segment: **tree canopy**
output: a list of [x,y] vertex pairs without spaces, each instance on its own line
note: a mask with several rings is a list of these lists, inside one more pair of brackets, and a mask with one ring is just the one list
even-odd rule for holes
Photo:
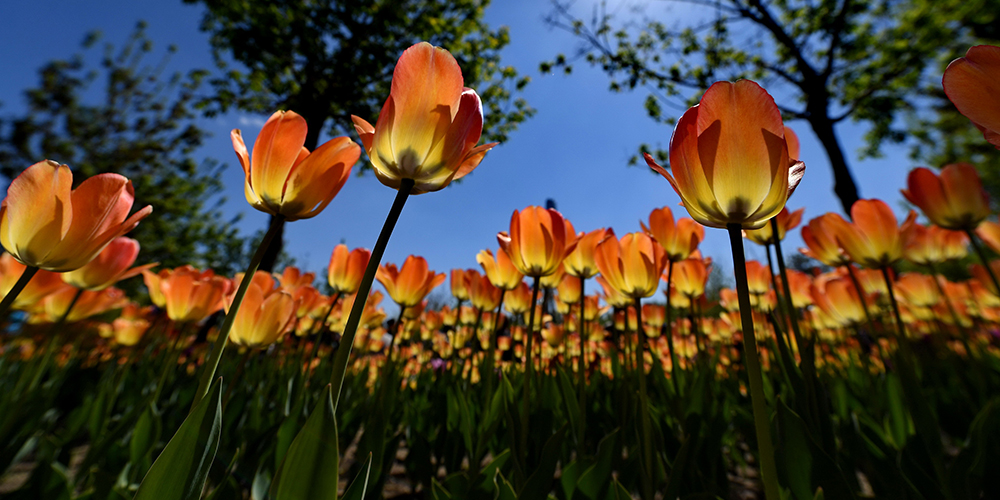
[[[134,182],[135,208],[153,204],[154,212],[129,234],[141,243],[140,262],[157,262],[167,267],[191,264],[228,273],[235,272],[244,243],[234,226],[235,220],[226,220],[219,209],[222,203],[221,164],[196,152],[208,135],[195,123],[199,113],[193,107],[206,73],[197,70],[184,74],[166,71],[172,47],[159,60],[149,61],[154,46],[145,33],[145,23],[140,23],[126,42],[117,49],[109,43],[97,54],[99,34],[91,33],[83,43],[84,51],[64,60],[51,61],[40,68],[38,86],[25,91],[26,111],[0,118],[0,173],[10,180],[31,164],[46,158],[70,165],[77,184],[87,177],[106,172],[120,173]],[[99,60],[99,68],[89,67],[94,58]]]
[[[393,66],[402,52],[415,43],[423,40],[448,49],[457,59],[463,71],[466,86],[478,91],[485,106],[484,141],[502,141],[535,111],[518,94],[529,81],[512,67],[501,64],[500,50],[510,42],[507,28],[492,29],[482,18],[489,0],[376,0],[363,2],[331,0],[281,2],[248,2],[240,0],[184,0],[206,6],[201,28],[210,34],[214,57],[219,71],[211,80],[215,93],[201,102],[208,114],[234,109],[267,115],[278,109],[294,110],[306,119],[310,130],[304,147],[315,149],[321,133],[355,136],[350,114],[374,122],[389,92]],[[262,263],[262,269],[269,269],[276,249]],[[370,167],[364,158],[359,173]]]
[[[997,12],[995,0],[958,1],[854,0],[678,0],[664,4],[690,9],[690,15],[677,16],[685,22],[667,21],[663,11],[638,19],[616,15],[603,2],[587,21],[573,12],[570,4],[557,0],[546,22],[574,33],[582,43],[571,56],[559,55],[542,65],[543,72],[558,68],[568,71],[580,59],[607,72],[613,92],[648,88],[647,111],[654,120],[672,123],[673,114],[664,110],[669,105],[682,109],[715,80],[755,79],[772,91],[786,119],[807,121],[828,154],[835,180],[834,190],[846,211],[860,197],[834,126],[847,119],[869,125],[863,155],[878,155],[882,144],[903,141],[921,133],[916,112],[928,109],[928,92],[935,78],[940,88],[940,56],[981,38]],[[925,144],[918,154],[921,158],[933,158]]]

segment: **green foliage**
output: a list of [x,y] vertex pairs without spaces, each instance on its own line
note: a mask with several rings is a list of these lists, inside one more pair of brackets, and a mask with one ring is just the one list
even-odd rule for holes
[[[676,23],[662,11],[642,18],[623,21],[601,5],[586,22],[572,12],[568,3],[557,2],[546,22],[573,33],[582,42],[571,58],[561,54],[540,66],[543,72],[558,69],[569,72],[580,59],[608,73],[610,90],[617,92],[645,88],[651,93],[645,107],[652,119],[669,124],[715,80],[754,79],[772,91],[786,119],[808,121],[826,151],[834,170],[837,194],[846,208],[858,196],[833,126],[847,119],[869,125],[862,156],[879,156],[882,145],[916,138],[921,151],[918,157],[943,161],[945,151],[968,157],[967,140],[950,139],[951,150],[938,146],[940,135],[952,132],[927,130],[940,124],[933,118],[905,119],[927,109],[928,93],[935,88],[940,99],[940,61],[961,55],[968,46],[993,36],[997,6],[996,0],[959,1],[857,0],[696,0],[692,2],[673,2],[673,7],[686,9],[686,23]],[[950,102],[944,108],[943,122],[955,118]]]
[[120,49],[106,44],[97,69],[88,66],[89,61],[99,57],[94,46],[99,37],[92,33],[83,44],[86,52],[45,64],[39,71],[39,86],[25,91],[27,110],[21,115],[0,119],[0,173],[10,180],[28,166],[46,158],[68,164],[73,169],[76,183],[99,173],[114,172],[129,177],[135,188],[135,209],[151,204],[155,210],[129,235],[141,242],[140,262],[158,262],[167,268],[187,264],[233,273],[242,264],[234,259],[243,244],[231,220],[225,220],[219,210],[222,165],[212,159],[196,160],[195,154],[208,135],[197,126],[194,102],[206,75],[203,71],[169,74],[166,69],[172,48],[158,61],[149,62],[154,47],[145,34],[145,24],[141,22]]
[[213,52],[220,73],[210,81],[217,93],[201,103],[209,114],[233,108],[267,115],[278,109],[292,109],[305,117],[311,130],[305,146],[313,149],[323,127],[332,135],[354,135],[352,113],[373,123],[389,91],[392,68],[402,51],[422,39],[448,49],[457,59],[463,71],[466,86],[478,90],[485,107],[484,139],[502,142],[522,122],[535,112],[524,99],[516,96],[530,80],[510,66],[501,65],[500,50],[510,42],[507,27],[492,30],[482,19],[488,0],[382,0],[362,2],[331,1],[270,3],[235,0],[184,0],[188,3],[204,3],[206,10],[201,29],[210,33]]

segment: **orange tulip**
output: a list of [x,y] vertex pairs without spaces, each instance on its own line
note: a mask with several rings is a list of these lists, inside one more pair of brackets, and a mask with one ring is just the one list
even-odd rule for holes
[[976,230],[976,235],[995,252],[1000,253],[1000,224],[992,221],[983,221]]
[[746,229],[758,229],[778,213],[801,179],[805,168],[803,163],[790,158],[779,109],[770,95],[756,83],[749,80],[735,82],[716,82],[705,92],[698,105],[691,108],[679,119],[670,142],[670,165],[673,176],[646,154],[646,163],[666,178],[681,198],[686,209],[695,220],[706,226],[726,228],[728,224],[737,224]]
[[576,247],[576,235],[559,212],[553,209],[546,209],[536,206],[529,206],[519,213],[516,209],[512,214],[509,233],[500,231],[497,236],[500,247],[506,252],[515,268],[524,275],[532,277],[541,277],[555,273],[565,256]]
[[258,210],[274,215],[281,215],[290,221],[311,218],[318,214],[329,204],[345,183],[360,155],[360,147],[347,137],[337,137],[319,146],[311,154],[304,146],[307,134],[306,120],[292,111],[277,111],[269,118],[256,139],[251,158],[239,129],[234,129],[231,134],[232,143],[245,175],[245,195],[248,203]]
[[116,342],[121,345],[130,346],[136,345],[149,328],[150,323],[146,318],[149,313],[148,308],[140,309],[135,303],[130,303],[125,305],[119,318],[115,319],[112,323],[113,336]]
[[922,167],[914,169],[908,174],[908,189],[900,190],[906,199],[920,208],[932,223],[945,229],[960,230],[973,230],[990,214],[989,198],[974,167],[966,163],[950,164],[943,168],[939,176],[928,169]]
[[935,265],[949,260],[961,258],[967,255],[968,236],[964,232],[948,230],[937,226],[926,227],[914,222],[903,234],[904,238],[904,257],[911,262],[920,265]]
[[504,308],[510,313],[515,315],[524,313],[528,311],[530,306],[532,292],[530,287],[522,281],[518,286],[508,291],[504,296]]
[[178,322],[196,322],[223,308],[223,299],[233,288],[232,282],[227,278],[215,275],[212,270],[198,271],[191,266],[186,265],[169,272],[162,271],[159,275],[159,288],[163,298],[168,317],[172,320]]
[[78,288],[97,291],[109,287],[117,282],[137,275],[145,270],[156,266],[158,264],[149,264],[129,269],[136,259],[140,248],[139,241],[126,237],[117,237],[91,261],[82,267],[62,274],[63,281]]
[[[228,339],[238,345],[253,348],[265,348],[274,343],[290,329],[296,317],[297,304],[292,294],[282,287],[274,287],[274,280],[254,279],[250,284],[236,314]],[[232,296],[225,303],[226,312],[229,312],[232,301]],[[267,274],[258,270],[254,277]]]
[[486,275],[490,280],[492,284],[498,288],[509,291],[521,285],[524,276],[513,264],[510,258],[504,249],[498,249],[495,259],[493,253],[489,250],[484,250],[480,251],[476,258],[477,262],[482,266]]
[[812,283],[811,277],[805,273],[792,269],[787,269],[786,272],[790,288],[792,303],[794,308],[804,308],[812,304],[813,302],[810,290]]
[[311,272],[303,272],[295,266],[287,266],[280,275],[275,274],[275,278],[277,279],[280,286],[286,289],[290,292],[302,287],[311,286],[315,280],[315,273]]
[[940,299],[937,286],[934,282],[933,277],[916,273],[908,273],[898,277],[894,284],[894,287],[904,301],[908,304],[915,307],[931,307],[938,303]]
[[956,59],[950,63],[943,75],[942,82],[945,93],[961,114],[969,118],[975,126],[983,132],[985,139],[996,147],[1000,147],[1000,102],[997,98],[1000,93],[1000,47],[985,45],[978,45],[970,48],[964,57]]
[[832,267],[837,267],[850,263],[850,258],[841,247],[833,230],[833,226],[837,224],[834,219],[842,220],[840,214],[828,213],[811,220],[801,231],[802,238],[807,247],[799,249],[801,253]]
[[[996,288],[995,283],[990,276],[986,268],[977,263],[971,266],[970,269],[973,276],[983,287],[995,296],[1000,296],[1000,292]],[[994,275],[1000,275],[1000,260],[993,260],[989,264],[993,271]]]
[[446,275],[429,270],[426,260],[422,257],[410,255],[399,269],[395,264],[380,265],[376,277],[382,284],[393,301],[403,307],[413,307],[417,305],[429,294],[431,290],[444,282]]
[[566,304],[576,304],[580,302],[581,298],[581,278],[569,274],[565,274],[557,287],[559,299]]
[[749,292],[753,295],[760,295],[766,293],[770,288],[770,272],[767,266],[755,260],[746,261],[746,271],[747,275]]
[[704,295],[707,282],[711,266],[711,261],[699,258],[689,258],[675,263],[672,285],[678,292],[692,298]]
[[352,114],[353,123],[374,168],[376,177],[385,185],[398,190],[402,179],[414,179],[413,194],[439,190],[475,169],[489,150],[498,143],[476,146],[482,133],[483,113],[480,98],[474,90],[463,87],[462,72],[453,56],[445,49],[421,42],[407,49],[398,60],[393,72],[390,94],[382,108],[375,126]]
[[552,274],[540,277],[540,287],[550,289],[556,288],[566,274],[564,264],[560,263]]
[[471,288],[473,278],[479,276],[478,272],[472,269],[464,270],[455,268],[451,270],[450,277],[452,296],[461,301],[466,301],[470,299]]
[[[800,224],[804,208],[791,212],[785,206],[775,218],[778,228],[777,241],[784,240],[786,232],[795,228]],[[759,229],[747,230],[743,232],[745,237],[760,245],[767,245],[776,243],[770,222]]]
[[862,304],[852,283],[847,279],[842,277],[829,279],[825,278],[815,280],[812,289],[812,295],[813,301],[818,308],[831,319],[841,326],[857,325],[863,321],[865,316]]
[[658,243],[663,247],[669,260],[676,262],[686,259],[695,251],[700,243],[704,238],[704,226],[688,218],[683,218],[675,222],[672,212],[667,206],[654,210],[650,213],[648,226],[640,220],[640,225],[644,232],[655,238]]
[[794,160],[801,159],[800,152],[800,142],[795,132],[790,127],[786,126],[784,128],[784,135],[788,150],[789,157]]
[[660,277],[667,263],[665,250],[648,234],[639,232],[626,234],[620,240],[608,229],[607,237],[598,245],[595,260],[597,266],[607,283],[619,293],[633,299],[653,296],[658,288]]
[[[124,307],[127,303],[127,299],[122,291],[116,288],[111,287],[96,291],[83,291],[73,306],[65,320],[68,323],[75,322],[116,309]],[[75,297],[80,290],[72,286],[65,285],[58,290],[46,296],[38,305],[36,310],[40,315],[43,322],[55,322],[64,315]]]
[[333,250],[328,268],[328,283],[332,289],[333,293],[350,294],[357,292],[365,270],[371,256],[371,252],[363,247],[348,251],[346,245],[339,244]]
[[11,182],[7,196],[0,205],[0,244],[19,261],[27,265],[51,271],[62,272],[78,269],[96,257],[113,239],[126,233],[152,212],[152,207],[148,206],[128,217],[135,197],[131,181],[121,175],[110,173],[96,175],[83,181],[76,189],[72,189],[73,175],[68,166],[47,160],[31,165]]
[[[895,216],[889,207],[882,200],[873,199],[871,200],[858,200],[851,208],[853,223],[849,223],[840,217],[828,219],[839,243],[853,261],[863,266],[875,269],[887,267],[902,257],[904,240]],[[904,230],[915,221],[916,213],[911,211],[903,226]]]
[[577,239],[577,243],[574,249],[565,256],[563,263],[567,274],[586,279],[595,276],[598,272],[595,261],[595,256],[597,244],[605,237],[607,230],[602,228],[586,233],[579,233]]
[[[46,296],[60,289],[64,284],[60,274],[42,270],[38,272],[15,299],[12,305],[13,309],[22,310],[35,306]],[[18,261],[8,253],[2,253],[0,257],[0,299],[8,294],[25,270],[26,266]]]
[[470,274],[470,285],[471,283],[470,296],[472,305],[481,311],[492,311],[496,309],[500,303],[501,297],[501,290],[493,285],[488,278],[473,271],[474,274]]

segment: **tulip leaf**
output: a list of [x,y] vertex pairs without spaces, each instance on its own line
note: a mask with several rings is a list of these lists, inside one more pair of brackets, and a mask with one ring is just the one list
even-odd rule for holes
[[130,458],[133,464],[138,464],[151,450],[160,437],[161,429],[159,417],[153,404],[149,404],[140,416],[134,427],[130,441]]
[[325,499],[336,500],[338,488],[339,453],[337,427],[333,403],[332,386],[328,384],[324,395],[319,401],[303,427],[289,447],[271,485],[270,496],[271,500],[296,500],[300,499],[321,500]]
[[483,478],[482,483],[484,489],[492,489],[487,487],[488,484],[494,484],[494,476],[498,470],[502,468],[511,457],[510,449],[504,449],[503,451],[496,455],[490,463],[482,470],[481,474]]
[[779,466],[779,473],[783,473],[782,483],[790,489],[793,497],[798,500],[810,500],[814,498],[816,487],[820,487],[833,498],[849,500],[855,498],[853,491],[835,460],[825,453],[809,432],[805,423],[800,416],[794,413],[780,398],[777,407],[779,444],[775,458],[784,466]]
[[347,488],[341,500],[361,500],[365,497],[370,477],[372,458],[372,454],[369,453],[357,476],[351,484]]
[[543,447],[538,464],[534,471],[528,478],[518,497],[518,500],[545,500],[551,489],[555,471],[562,447],[562,442],[566,432],[565,424],[547,440]]
[[501,472],[497,470],[493,479],[493,481],[496,487],[496,493],[493,500],[519,500],[512,485],[508,482]]
[[616,441],[618,433],[617,428],[599,441],[596,457],[596,462],[580,474],[576,487],[587,499],[596,500],[603,497],[608,485],[608,481],[611,477]]
[[559,386],[563,402],[565,403],[568,418],[578,443],[584,439],[583,433],[583,429],[580,425],[582,421],[581,416],[581,412],[574,387],[568,375],[564,369],[559,369]]
[[577,487],[581,471],[585,464],[582,464],[578,461],[574,461],[561,468],[560,482],[566,499],[572,498],[573,494]]
[[133,500],[195,500],[201,497],[209,471],[219,446],[222,422],[222,410],[221,395],[222,379],[218,378],[207,394],[187,417],[155,461],[143,479]]

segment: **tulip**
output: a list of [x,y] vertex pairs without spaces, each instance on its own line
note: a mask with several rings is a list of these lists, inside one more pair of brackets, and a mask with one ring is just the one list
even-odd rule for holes
[[458,300],[459,304],[470,299],[470,295],[473,278],[479,276],[475,270],[452,269],[450,275],[451,288],[452,296]]
[[280,286],[290,292],[302,287],[311,286],[315,280],[315,273],[311,272],[302,273],[296,266],[287,266],[280,275],[275,274],[274,276],[277,280]]
[[828,213],[811,220],[801,231],[802,239],[808,248],[800,248],[801,253],[832,267],[840,267],[850,262],[850,258],[840,245],[832,227],[840,222],[845,222],[839,214]]
[[617,292],[632,299],[637,299],[652,296],[658,288],[660,276],[666,265],[666,254],[664,249],[645,233],[631,233],[624,236],[619,240],[610,229],[604,240],[598,245],[595,257],[595,263],[608,284]]
[[480,251],[476,258],[477,262],[481,265],[486,275],[490,280],[492,284],[498,288],[509,291],[521,286],[524,276],[513,264],[506,251],[501,247],[497,252],[495,258],[491,250],[484,250]]
[[576,235],[559,212],[553,209],[546,209],[536,206],[529,206],[519,213],[516,209],[512,214],[509,232],[500,232],[497,236],[500,246],[510,258],[515,268],[524,275],[538,278],[555,273],[565,256],[576,247]]
[[849,223],[840,217],[828,219],[839,243],[853,261],[868,268],[879,269],[885,268],[900,259],[903,254],[904,240],[902,234],[915,221],[916,213],[911,211],[903,226],[903,232],[897,224],[897,219],[888,206],[880,200],[858,200],[851,208],[853,223]]
[[761,295],[767,292],[770,288],[770,270],[757,260],[746,261],[746,271],[748,279],[748,288],[750,293],[754,295]]
[[128,217],[134,198],[132,183],[121,175],[110,173],[96,175],[83,181],[76,189],[72,189],[73,175],[68,166],[47,160],[30,166],[11,182],[7,196],[0,205],[0,244],[19,261],[28,266],[58,272],[70,271],[81,267],[98,255],[113,239],[126,233],[152,212],[152,207],[148,206]]
[[934,283],[933,277],[916,273],[908,273],[899,277],[895,283],[895,289],[900,295],[905,302],[912,306],[920,308],[931,307],[938,303],[940,299],[940,295],[938,291],[938,285]]
[[675,262],[686,259],[691,253],[695,251],[700,243],[704,238],[704,226],[688,218],[683,218],[675,222],[672,212],[667,206],[654,210],[650,213],[648,226],[640,220],[640,225],[643,231],[656,239],[666,252],[668,259]]
[[278,111],[270,116],[256,139],[251,156],[248,151],[239,129],[231,131],[231,140],[245,175],[245,195],[248,203],[256,209],[270,214],[283,216],[288,221],[311,218],[318,214],[329,204],[345,183],[360,155],[360,147],[347,137],[337,137],[319,146],[311,154],[304,146],[307,134],[307,121],[294,111]]
[[575,304],[580,302],[582,289],[581,288],[582,279],[568,274],[565,274],[557,287],[559,300],[567,304]]
[[445,49],[421,42],[406,50],[399,59],[393,72],[390,94],[382,108],[375,126],[356,116],[350,117],[371,161],[376,177],[386,186],[399,189],[404,178],[414,181],[412,194],[436,191],[471,172],[497,143],[476,146],[482,133],[483,111],[479,95],[472,89],[464,88],[462,72],[453,56]]
[[135,303],[128,303],[124,307],[120,316],[112,322],[113,335],[116,342],[121,345],[130,346],[136,345],[141,339],[148,329],[150,324],[146,317],[149,311],[145,309],[140,309]]
[[678,121],[669,145],[671,175],[649,155],[645,154],[647,164],[666,178],[681,198],[686,209],[695,220],[706,226],[724,228],[731,223],[746,229],[759,229],[771,218],[778,214],[801,179],[805,168],[803,163],[790,158],[780,113],[771,96],[757,84],[747,79],[735,83],[717,82],[708,89],[697,106],[690,108]]
[[564,265],[560,262],[556,269],[556,271],[548,275],[540,277],[540,284],[543,288],[550,289],[556,288],[566,274]]
[[504,296],[504,308],[510,313],[514,315],[523,314],[529,310],[531,297],[531,290],[525,282],[521,281],[517,287],[507,291]]
[[812,289],[813,302],[819,309],[840,326],[851,326],[859,324],[865,317],[861,299],[849,281],[843,278],[835,278],[831,279],[815,279]]
[[978,227],[974,233],[995,252],[1000,253],[1000,224],[992,221],[983,221]]
[[[265,348],[276,342],[280,337],[290,329],[296,317],[297,304],[292,294],[281,287],[273,287],[274,281],[253,279],[248,287],[229,333],[229,340],[239,345],[251,348]],[[231,307],[232,301],[226,303],[227,314]],[[254,277],[268,274],[258,271]]]
[[61,320],[70,323],[78,321],[116,309],[124,307],[127,303],[124,292],[116,288],[106,288],[99,291],[82,291],[72,286],[65,285],[58,290],[48,295],[37,306],[37,312],[41,314],[42,321],[51,323]]
[[969,231],[975,229],[990,213],[989,198],[974,167],[966,163],[950,164],[943,168],[939,176],[928,169],[922,167],[914,169],[909,173],[907,181],[908,188],[901,191],[906,199],[920,208],[932,223],[946,229]]
[[470,296],[472,305],[480,311],[490,311],[496,309],[500,304],[502,290],[494,286],[487,277],[479,274],[473,271],[474,274],[469,275],[471,284]]
[[934,266],[948,260],[963,258],[967,255],[968,236],[964,232],[950,230],[935,226],[927,227],[914,222],[904,234],[904,258],[913,263],[921,265]]
[[674,271],[673,286],[678,292],[690,298],[695,298],[704,295],[707,282],[711,266],[711,259],[689,258],[676,263]]
[[942,83],[945,93],[961,114],[969,118],[975,126],[983,132],[985,139],[996,147],[1000,148],[1000,104],[997,98],[1000,93],[1000,47],[988,45],[978,45],[970,48],[964,57],[953,60],[944,72]]
[[363,247],[348,251],[346,245],[339,244],[333,250],[328,268],[328,283],[334,293],[345,294],[353,294],[358,290],[366,267],[371,256],[371,252]]
[[[1000,289],[997,288],[993,279],[992,281],[989,271],[980,264],[979,263],[971,265],[970,269],[973,276],[983,287],[994,295],[1000,297]],[[989,262],[989,265],[995,275],[1000,275],[1000,261],[996,260]]]
[[787,274],[789,285],[791,300],[794,307],[798,309],[805,308],[813,303],[810,288],[812,284],[812,280],[810,276],[800,271],[788,269]]
[[129,268],[136,260],[140,246],[138,241],[125,237],[117,237],[90,262],[78,269],[61,274],[63,281],[78,288],[95,291],[103,290],[119,281],[135,276],[146,270],[156,266],[158,264],[148,264],[133,268]]
[[223,298],[232,290],[232,282],[228,279],[220,276],[216,276],[212,270],[208,270],[200,272],[191,266],[186,265],[175,269],[171,272],[160,274],[159,287],[163,297],[168,317],[172,320],[178,322],[198,322],[215,312],[223,308]]
[[566,273],[570,275],[585,279],[590,278],[596,275],[598,271],[595,261],[596,248],[598,243],[603,240],[608,230],[603,228],[586,233],[579,233],[577,239],[577,243],[574,249],[566,255],[563,261]]
[[404,262],[400,269],[393,264],[379,266],[376,277],[382,284],[391,298],[402,307],[413,307],[417,305],[429,294],[432,289],[443,283],[446,277],[444,273],[436,273],[428,269],[427,261],[423,258],[411,255]]
[[[791,212],[785,206],[773,220],[776,221],[778,229],[777,236],[777,241],[783,240],[787,231],[794,229],[800,224],[804,208]],[[766,224],[759,229],[747,230],[743,232],[746,238],[760,245],[772,245],[776,242],[772,224]]]

